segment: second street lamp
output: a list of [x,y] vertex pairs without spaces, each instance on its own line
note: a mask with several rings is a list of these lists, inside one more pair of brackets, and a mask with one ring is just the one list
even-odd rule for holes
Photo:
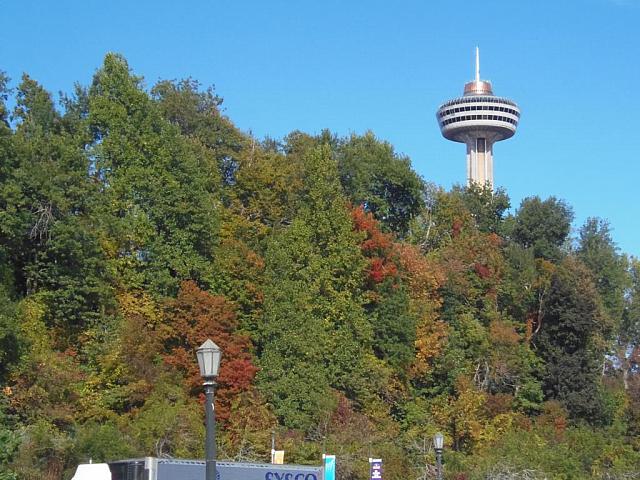
[[443,476],[442,467],[442,456],[444,440],[444,437],[442,433],[439,432],[435,434],[433,441],[436,457],[437,480],[442,480]]
[[207,339],[196,351],[201,377],[202,375],[205,394],[206,430],[205,452],[206,462],[205,480],[216,480],[216,451],[214,402],[215,378],[217,376],[222,353],[221,349],[210,339]]

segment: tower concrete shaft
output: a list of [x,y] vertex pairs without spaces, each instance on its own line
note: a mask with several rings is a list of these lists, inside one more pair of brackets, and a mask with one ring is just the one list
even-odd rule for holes
[[492,189],[494,184],[493,169],[493,146],[495,142],[509,138],[514,135],[520,118],[520,110],[516,103],[506,98],[493,96],[491,82],[480,79],[479,51],[476,47],[475,79],[465,84],[463,96],[445,102],[438,110],[436,116],[443,136],[450,140],[467,144],[467,184],[476,183],[482,185],[489,185]]
[[467,148],[467,184],[474,182],[483,185],[487,183],[493,188],[493,167],[492,142],[484,138],[471,138],[466,142]]

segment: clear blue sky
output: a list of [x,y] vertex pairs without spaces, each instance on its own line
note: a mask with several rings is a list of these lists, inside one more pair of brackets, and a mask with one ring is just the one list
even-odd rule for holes
[[260,137],[281,137],[295,129],[315,133],[326,127],[340,134],[370,130],[411,158],[415,169],[426,179],[446,187],[465,181],[465,150],[463,145],[443,140],[433,114],[440,103],[461,93],[464,83],[473,76],[473,49],[480,45],[482,77],[492,81],[495,93],[516,100],[524,113],[516,136],[495,146],[495,182],[510,194],[514,208],[528,195],[555,196],[566,200],[575,210],[577,228],[591,215],[609,219],[614,237],[621,250],[640,257],[640,56],[640,0],[550,0],[531,2],[508,0],[463,1],[289,0],[232,1],[196,0],[181,2],[164,0],[66,1],[0,0],[0,68],[16,81],[24,70],[51,91],[70,91],[74,82],[87,84],[108,50],[123,53],[136,73],[144,76],[149,86],[159,79],[192,77],[211,86],[225,99],[226,114],[242,129]]

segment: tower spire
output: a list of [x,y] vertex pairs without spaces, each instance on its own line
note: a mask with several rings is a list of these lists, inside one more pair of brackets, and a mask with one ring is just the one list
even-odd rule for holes
[[479,52],[479,48],[480,47],[476,46],[476,52],[475,58],[476,56],[475,68],[476,66],[475,73],[475,80],[476,82],[480,82],[480,63]]

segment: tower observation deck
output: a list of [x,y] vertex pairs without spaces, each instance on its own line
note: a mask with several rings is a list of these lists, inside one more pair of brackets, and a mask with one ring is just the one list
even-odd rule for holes
[[480,80],[479,65],[479,49],[476,47],[476,79],[465,84],[463,96],[447,101],[438,108],[436,115],[442,134],[446,139],[467,144],[467,184],[476,183],[482,185],[488,184],[493,189],[493,143],[507,139],[514,135],[520,118],[520,110],[516,103],[506,98],[494,96],[490,81]]

